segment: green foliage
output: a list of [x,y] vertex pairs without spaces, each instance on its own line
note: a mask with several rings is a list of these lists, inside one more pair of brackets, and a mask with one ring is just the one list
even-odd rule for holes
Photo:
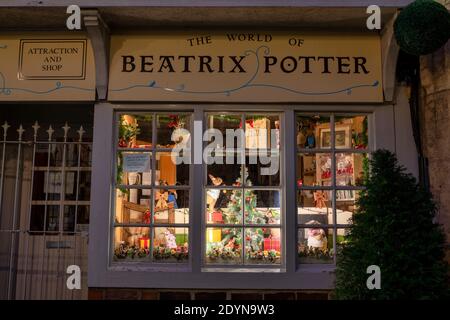
[[[346,242],[338,253],[336,277],[336,298],[341,299],[436,299],[448,297],[448,267],[444,259],[445,236],[439,225],[433,222],[436,210],[430,193],[423,190],[412,175],[405,173],[405,169],[398,164],[395,155],[385,150],[380,150],[373,153],[370,163],[370,175],[366,181],[366,189],[362,192],[357,204],[358,209],[353,218],[353,226],[346,238]],[[369,265],[378,265],[381,270],[381,289],[369,290],[365,284],[369,275],[366,271]]]
[[399,45],[403,51],[413,55],[423,55],[431,53],[438,49],[447,42],[450,36],[450,14],[444,6],[437,2],[432,0],[416,0],[402,10],[395,22],[394,26],[395,36]]

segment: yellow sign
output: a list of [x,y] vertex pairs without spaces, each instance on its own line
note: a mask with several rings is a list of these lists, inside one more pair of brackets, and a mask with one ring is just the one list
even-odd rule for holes
[[79,40],[20,40],[19,79],[71,79],[84,80],[86,72],[86,62],[87,40],[83,39]]
[[231,31],[218,33],[172,33],[166,32],[141,35],[117,35],[112,37],[109,89],[109,101],[190,101],[223,102],[383,102],[380,39],[378,35],[346,35],[274,32],[244,33]]
[[31,34],[5,34],[0,37],[0,101],[95,101],[95,69],[93,53],[90,43],[84,35],[76,33],[64,34],[48,34],[35,33]]

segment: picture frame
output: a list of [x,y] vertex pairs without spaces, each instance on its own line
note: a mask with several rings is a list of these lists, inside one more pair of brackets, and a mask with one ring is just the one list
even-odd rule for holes
[[[335,149],[342,149],[351,148],[351,137],[350,126],[344,125],[339,125],[335,127],[335,142],[336,140]],[[320,148],[331,148],[331,132],[330,128],[321,128],[319,134],[320,142]]]

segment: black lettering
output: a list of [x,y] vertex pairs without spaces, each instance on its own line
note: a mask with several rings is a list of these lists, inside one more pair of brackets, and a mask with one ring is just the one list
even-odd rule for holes
[[280,65],[281,70],[286,73],[290,73],[296,70],[297,66],[297,61],[294,57],[290,56],[287,56],[281,60]]
[[[338,73],[340,74],[344,73],[345,74],[349,74],[350,72],[350,68],[349,70],[350,65],[349,63],[344,63],[344,59],[345,60],[348,62],[349,62],[350,58],[348,57],[337,57],[338,65]],[[344,69],[345,67],[345,71]]]
[[237,35],[235,34],[227,34],[228,40],[231,41],[236,41],[236,39]]
[[175,72],[173,68],[171,60],[173,61],[174,57],[175,56],[160,56],[160,58],[161,64],[159,69],[158,72],[163,72],[163,69],[168,69],[170,73]]
[[199,72],[205,72],[204,69],[205,65],[207,70],[208,68],[208,72],[210,73],[214,72],[211,66],[210,67],[211,60],[212,62],[212,57],[210,56],[199,56],[200,61]]
[[234,63],[235,65],[230,72],[230,73],[234,73],[236,68],[240,69],[239,70],[239,73],[245,73],[245,71],[243,67],[240,64],[245,57],[246,56],[238,56],[240,57],[234,56],[230,56],[230,58]]
[[358,73],[359,75],[359,68],[361,67],[364,73],[367,74],[370,72],[366,69],[365,64],[367,61],[365,57],[354,57],[355,66],[354,73]]
[[218,72],[223,73],[224,73],[223,63],[224,57],[224,56],[219,56],[217,57],[218,59],[219,64],[218,68]]
[[310,69],[310,60],[316,60],[314,56],[300,56],[299,58],[299,62],[304,59],[305,61],[304,66],[303,73],[312,73]]
[[184,60],[184,69],[181,71],[185,73],[190,73],[190,67],[189,63],[190,59],[195,60],[195,56],[179,56],[178,59],[180,60]]
[[[141,60],[141,71],[139,72],[153,72],[153,68],[151,66],[153,65],[153,56],[140,56]],[[151,68],[148,69],[145,67],[148,66]]]
[[265,73],[271,73],[270,68],[270,66],[272,66],[276,64],[277,62],[277,58],[273,56],[266,56],[264,57],[265,63]]
[[[122,72],[131,72],[135,70],[135,66],[136,67],[134,62],[135,60],[134,56],[122,56],[123,61],[123,65]],[[130,66],[130,69],[127,68],[127,66]]]
[[332,73],[329,70],[329,60],[333,60],[334,62],[334,57],[328,57],[320,56],[316,59],[319,60],[323,60],[324,62],[323,66],[323,70],[322,73]]

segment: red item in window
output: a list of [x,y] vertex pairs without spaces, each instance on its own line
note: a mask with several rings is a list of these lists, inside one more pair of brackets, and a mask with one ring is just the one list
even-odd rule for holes
[[144,213],[143,222],[146,224],[150,224],[151,220],[151,214],[150,210],[148,210]]
[[139,245],[140,249],[148,249],[150,244],[150,239],[146,236],[139,238]]
[[303,182],[300,178],[297,182],[297,186],[300,187],[302,187],[303,183]]
[[274,250],[279,252],[280,250],[280,238],[278,237],[268,237],[270,238],[265,238],[264,241],[263,245],[264,251]]
[[217,212],[217,211],[212,213],[212,222],[219,223],[223,223],[223,216],[221,212]]

